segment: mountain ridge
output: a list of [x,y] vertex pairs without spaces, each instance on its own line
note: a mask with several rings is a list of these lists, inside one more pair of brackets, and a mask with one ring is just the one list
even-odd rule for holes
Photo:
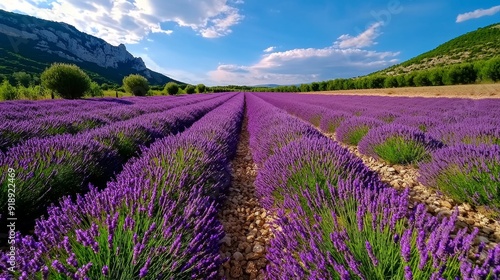
[[64,23],[44,20],[31,16],[12,13],[0,10],[0,74],[8,75],[20,71],[39,75],[46,67],[55,62],[73,63],[80,67],[99,83],[110,83],[121,84],[123,77],[132,74],[139,74],[145,76],[151,84],[163,85],[171,81],[182,83],[160,73],[148,69],[141,57],[135,57],[127,51],[125,45],[113,46],[102,39],[77,30],[74,26]]

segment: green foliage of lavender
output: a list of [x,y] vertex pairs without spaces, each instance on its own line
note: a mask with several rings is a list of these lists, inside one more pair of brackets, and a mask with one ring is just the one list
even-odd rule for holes
[[412,164],[428,158],[429,155],[425,148],[425,146],[415,141],[408,141],[400,137],[391,137],[385,141],[385,142],[374,147],[375,153],[382,159],[386,161],[391,164]]
[[336,132],[337,139],[341,142],[350,145],[356,146],[361,140],[372,128],[385,124],[381,121],[373,118],[363,117],[353,117],[342,122],[342,123],[338,128]]

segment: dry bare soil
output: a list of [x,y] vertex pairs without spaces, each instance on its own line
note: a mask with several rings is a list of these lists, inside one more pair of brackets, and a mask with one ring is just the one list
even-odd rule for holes
[[483,98],[500,98],[500,83],[494,84],[485,84],[463,85],[443,86],[421,87],[390,88],[378,89],[350,90],[331,91],[313,92],[302,93],[304,94],[315,94],[338,95],[364,95],[387,96],[425,97],[448,97],[480,99]]

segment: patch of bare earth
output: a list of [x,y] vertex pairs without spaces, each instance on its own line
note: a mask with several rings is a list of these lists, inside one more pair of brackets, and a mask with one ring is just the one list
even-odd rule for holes
[[[412,208],[419,203],[425,204],[429,213],[435,216],[445,217],[449,217],[456,208],[459,212],[457,225],[457,229],[468,228],[470,233],[474,227],[479,228],[479,232],[474,242],[474,247],[469,257],[474,260],[481,261],[487,257],[484,252],[477,260],[474,252],[477,252],[478,245],[482,242],[486,245],[486,248],[492,248],[500,242],[500,223],[496,220],[490,218],[484,215],[481,209],[478,209],[466,203],[459,203],[441,193],[434,188],[422,184],[418,181],[419,173],[417,168],[406,165],[392,165],[372,157],[361,154],[355,146],[349,146],[337,141],[338,143],[363,160],[364,164],[370,169],[378,173],[381,180],[398,190],[410,189],[409,196]],[[335,134],[323,133],[327,136],[336,141]]]
[[500,98],[500,83],[494,84],[482,84],[464,85],[442,86],[420,87],[391,88],[377,89],[348,90],[330,91],[307,92],[301,94],[342,95],[360,95],[383,96],[393,96],[416,97],[437,97],[460,98],[480,99],[487,98]]
[[267,247],[274,234],[272,234],[274,217],[267,211],[261,207],[256,196],[255,191],[254,183],[257,173],[257,165],[253,162],[249,145],[249,135],[247,129],[247,122],[245,117],[235,159],[231,162],[232,182],[229,191],[228,197],[219,214],[219,220],[221,220],[226,234],[222,241],[220,253],[227,260],[220,269],[219,276],[222,279],[265,279],[264,271],[268,261],[265,257]]

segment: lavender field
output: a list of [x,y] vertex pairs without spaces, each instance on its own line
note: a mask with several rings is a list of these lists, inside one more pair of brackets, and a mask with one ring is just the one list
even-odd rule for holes
[[0,107],[0,247],[0,279],[500,279],[500,99],[479,99],[322,95],[304,95],[288,93],[220,93],[180,96],[1,102]]

